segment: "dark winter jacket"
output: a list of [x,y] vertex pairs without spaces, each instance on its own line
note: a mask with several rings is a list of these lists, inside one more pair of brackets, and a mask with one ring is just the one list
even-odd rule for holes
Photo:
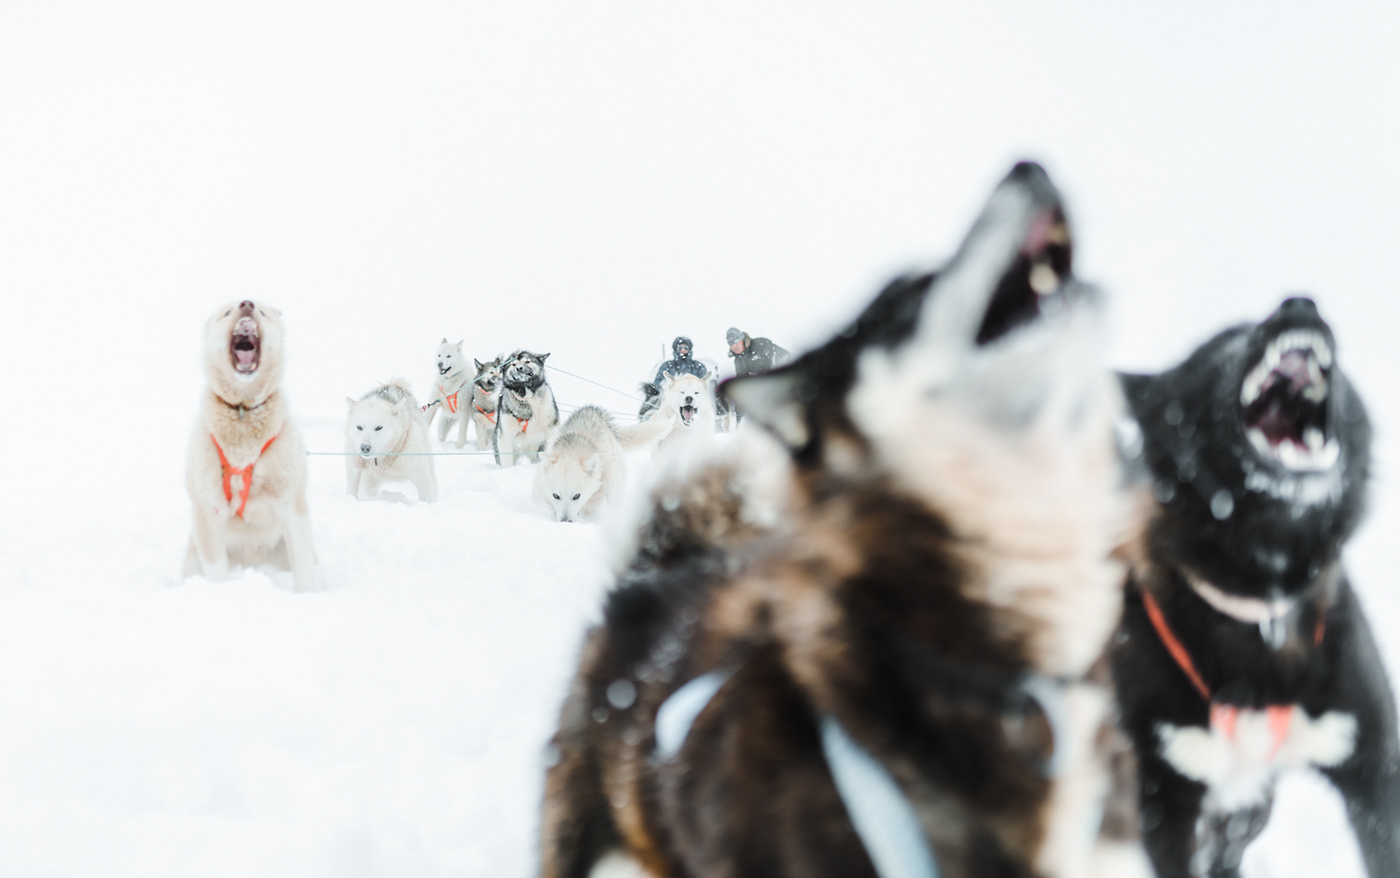
[[743,354],[736,354],[730,349],[729,355],[735,359],[735,376],[744,376],[768,371],[786,361],[790,356],[788,351],[764,337],[752,338],[745,333],[741,336],[746,342]]
[[[690,339],[683,337],[677,337],[672,343],[673,358],[661,365],[652,383],[657,388],[663,388],[665,373],[670,373],[674,378],[684,374],[691,374],[703,379],[707,373],[706,366],[693,358],[694,347]],[[683,345],[687,349],[683,356],[680,349]]]

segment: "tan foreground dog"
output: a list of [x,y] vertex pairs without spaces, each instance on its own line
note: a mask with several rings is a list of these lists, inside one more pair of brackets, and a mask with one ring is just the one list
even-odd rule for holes
[[283,329],[278,310],[246,300],[219,309],[206,323],[204,364],[208,384],[187,456],[187,489],[192,500],[193,526],[182,576],[201,574],[210,581],[223,581],[241,567],[263,567],[292,572],[296,591],[313,590],[315,557],[306,494],[308,480],[303,439],[292,422],[280,386],[283,362]]

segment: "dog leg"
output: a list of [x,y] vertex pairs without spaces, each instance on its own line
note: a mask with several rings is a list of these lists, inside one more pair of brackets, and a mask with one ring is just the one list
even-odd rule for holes
[[1158,741],[1152,740],[1144,746],[1139,742],[1138,753],[1140,777],[1140,820],[1144,845],[1159,878],[1192,878],[1191,864],[1197,850],[1197,826],[1206,785],[1184,777],[1157,754]]
[[414,482],[421,502],[432,503],[437,500],[437,483],[434,471],[426,462],[418,468]]
[[458,449],[463,448],[467,442],[468,418],[464,412],[458,416],[458,433],[457,440],[455,444]]
[[200,571],[204,578],[212,582],[226,581],[229,577],[230,567],[228,558],[226,529],[229,514],[227,510],[202,508],[197,506],[194,511],[192,541],[197,551],[200,567]]
[[359,498],[359,487],[362,471],[356,464],[353,458],[347,458],[347,493],[358,500]]
[[296,498],[288,523],[285,544],[289,557],[295,592],[306,592],[319,590],[315,578],[315,563],[316,559],[307,503],[304,497]]
[[1323,771],[1342,794],[1370,876],[1400,876],[1400,762],[1400,745],[1397,741],[1396,708],[1383,663],[1366,618],[1348,584],[1330,613],[1331,620],[1323,647],[1333,653],[1330,664],[1334,669],[1329,684],[1318,690],[1328,694],[1324,703],[1306,705],[1308,712],[1315,715],[1327,711],[1342,711],[1356,715],[1357,737],[1353,755],[1338,766]]
[[448,418],[445,412],[439,413],[435,411],[431,413],[437,417],[437,438],[439,442],[444,442],[449,428]]

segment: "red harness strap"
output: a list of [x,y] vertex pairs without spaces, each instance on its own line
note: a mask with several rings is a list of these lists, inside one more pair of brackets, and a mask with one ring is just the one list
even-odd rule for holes
[[475,409],[484,415],[490,423],[494,424],[496,419],[494,412],[487,412],[479,405],[475,405]]
[[460,390],[450,395],[446,395],[445,387],[440,382],[439,390],[444,396],[444,400],[447,406],[449,412],[455,414],[458,410],[458,394],[462,391]]
[[238,518],[243,518],[251,487],[254,464],[275,440],[277,436],[275,435],[267,441],[252,462],[241,468],[232,467],[229,463],[223,450],[214,435],[210,434],[211,439],[216,449],[222,468],[223,487],[226,502],[232,502],[233,494],[231,481],[234,476],[241,476],[244,481],[239,493],[240,501],[236,514]]
[[[1210,722],[1212,727],[1220,729],[1227,738],[1233,738],[1240,709],[1232,705],[1214,703],[1209,688],[1200,675],[1185,648],[1171,630],[1160,607],[1153,596],[1145,589],[1139,589],[1145,609],[1159,638],[1178,666],[1210,706]],[[1270,758],[1276,755],[1287,736],[1293,714],[1291,705],[1273,705],[1265,708],[1269,730],[1274,742]],[[1313,636],[1314,646],[1320,646],[1325,636],[1326,606],[1320,609]]]

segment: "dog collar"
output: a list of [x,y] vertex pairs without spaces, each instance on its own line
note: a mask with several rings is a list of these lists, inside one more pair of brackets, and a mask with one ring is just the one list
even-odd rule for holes
[[1196,594],[1217,611],[1238,621],[1250,624],[1263,624],[1282,618],[1292,611],[1296,603],[1293,599],[1283,598],[1269,600],[1231,595],[1190,573],[1185,573],[1185,579]]
[[228,407],[237,411],[239,420],[243,419],[245,413],[261,408],[269,402],[273,394],[269,394],[263,401],[253,406],[246,406],[242,404],[237,404],[231,403],[211,391],[211,394],[221,403]]

